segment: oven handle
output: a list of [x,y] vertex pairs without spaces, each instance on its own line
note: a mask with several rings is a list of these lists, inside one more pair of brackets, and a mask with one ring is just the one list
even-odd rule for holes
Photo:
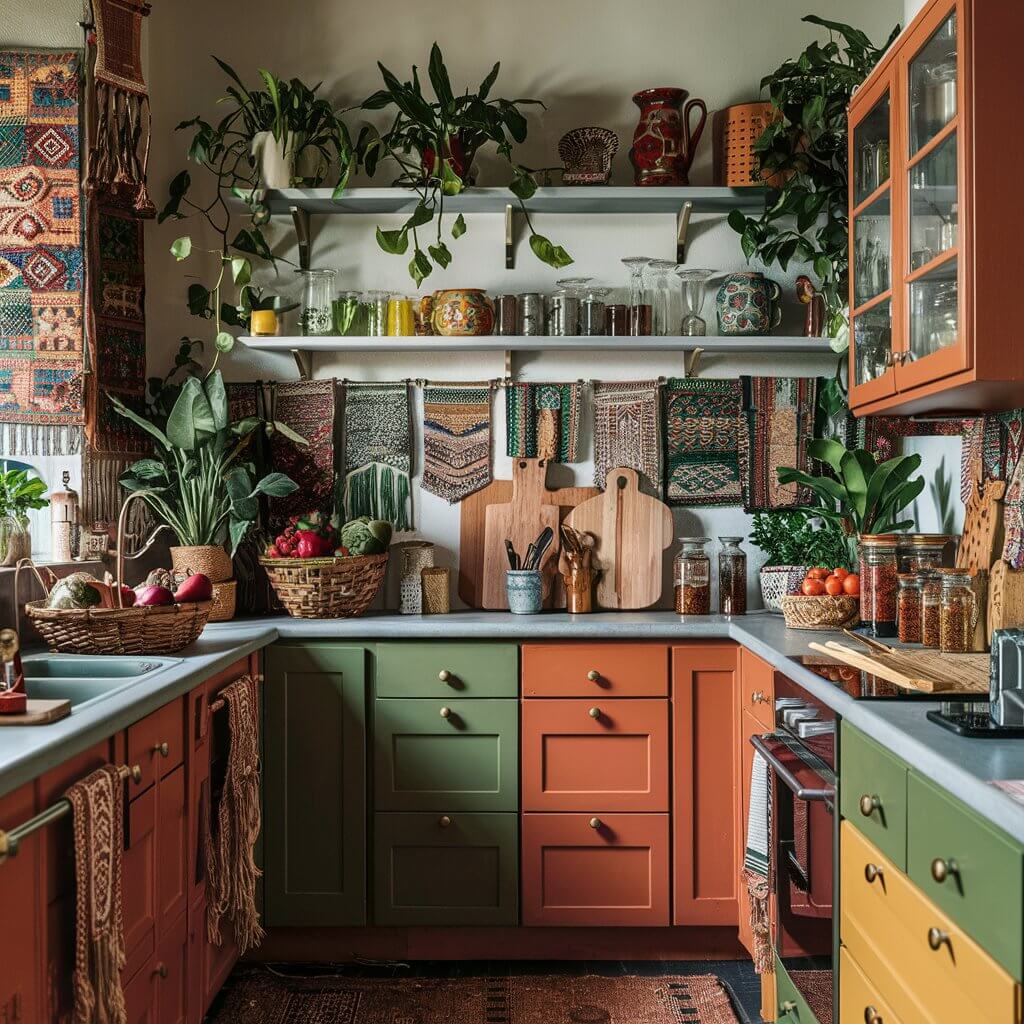
[[835,797],[835,787],[826,785],[822,779],[822,789],[810,789],[802,787],[799,781],[790,771],[771,751],[760,736],[754,735],[749,738],[754,748],[766,761],[777,776],[794,794],[797,798],[806,802],[833,802]]

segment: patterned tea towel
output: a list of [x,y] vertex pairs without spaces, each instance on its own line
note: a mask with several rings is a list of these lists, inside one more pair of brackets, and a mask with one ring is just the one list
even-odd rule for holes
[[76,890],[75,941],[75,963],[72,981],[73,997],[72,1024],[125,1024],[127,1017],[120,975],[125,963],[125,954],[122,898],[122,864],[124,805],[124,784],[120,772],[113,765],[105,765],[70,787],[65,795],[72,807]]
[[661,450],[659,426],[659,382],[654,380],[615,383],[594,381],[593,385],[595,485],[604,488],[610,470],[621,467],[632,468],[641,473],[651,487],[661,494]]
[[423,433],[424,465],[421,485],[424,490],[455,503],[488,484],[492,479],[491,458],[491,391],[488,385],[435,385],[425,385],[423,393],[424,409]]
[[755,946],[753,954],[755,968],[758,974],[773,972],[773,963],[769,922],[769,885],[771,838],[771,804],[770,781],[768,765],[760,753],[754,752],[752,763],[747,828],[743,869],[748,892],[752,931]]
[[669,378],[665,390],[665,500],[671,506],[703,506],[740,505],[742,500],[742,485],[739,456],[740,432],[743,394],[740,380],[700,378]]
[[77,53],[0,51],[0,420],[6,427],[0,434],[0,455],[74,454],[80,450],[83,418],[83,261],[79,177],[79,90],[81,59]]
[[410,485],[412,452],[408,386],[405,382],[387,383],[346,383],[344,402],[344,454],[345,468],[343,501],[347,520],[366,514],[374,519],[389,520],[398,531],[410,530],[413,526]]
[[582,383],[535,383],[515,382],[506,387],[507,453],[510,458],[544,458],[556,462],[577,462]]
[[807,447],[814,434],[819,378],[755,377],[740,377],[743,390],[745,429],[740,435],[741,463],[744,473],[744,508],[748,512],[793,508],[810,502],[810,493],[794,484],[783,485],[778,482],[777,467],[793,467],[806,472],[810,470]]

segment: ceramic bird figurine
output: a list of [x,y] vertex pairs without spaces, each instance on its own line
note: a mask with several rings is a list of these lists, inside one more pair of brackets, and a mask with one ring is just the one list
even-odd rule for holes
[[807,307],[805,319],[804,336],[809,337],[819,337],[822,331],[824,318],[824,300],[821,292],[816,289],[810,278],[806,275],[801,275],[796,278],[795,285],[796,296],[799,302]]

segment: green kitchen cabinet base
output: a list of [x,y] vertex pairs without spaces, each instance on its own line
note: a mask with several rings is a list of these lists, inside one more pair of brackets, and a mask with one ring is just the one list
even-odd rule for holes
[[775,964],[776,1008],[776,1024],[820,1024],[817,1017],[793,982],[782,962],[776,954],[774,958]]
[[[913,882],[932,901],[944,911],[1017,980],[1022,980],[1024,931],[1021,911],[1024,906],[1024,851],[951,796],[911,771],[909,778],[909,809],[907,873]],[[955,871],[949,871],[941,884],[933,878],[932,867],[934,860],[955,861]]]
[[366,924],[366,744],[367,656],[365,647],[320,643],[277,643],[268,650],[265,661],[264,706],[264,761],[263,768],[265,859],[264,891],[265,923],[269,926],[341,926]]
[[449,699],[518,697],[519,653],[517,645],[479,642],[469,643],[396,643],[380,643],[376,649],[375,691],[377,697],[432,698]]
[[[856,729],[843,722],[841,728],[840,776],[839,781],[841,814],[902,870],[906,871],[907,833],[907,768],[903,763]],[[860,805],[864,796],[877,799],[879,805],[865,816]]]
[[518,815],[511,813],[452,813],[444,815],[433,813],[377,813],[374,817],[374,924],[380,926],[515,926],[518,922]]
[[374,702],[374,779],[375,809],[379,811],[433,811],[448,813],[454,811],[515,812],[519,806],[518,755],[519,739],[518,720],[519,706],[517,700],[437,700],[379,699]]

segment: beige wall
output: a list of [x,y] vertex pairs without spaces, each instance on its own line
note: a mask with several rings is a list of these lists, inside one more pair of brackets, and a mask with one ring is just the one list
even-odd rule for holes
[[0,4],[0,47],[80,48],[83,42],[82,31],[78,24],[82,16],[82,0],[3,0]]

